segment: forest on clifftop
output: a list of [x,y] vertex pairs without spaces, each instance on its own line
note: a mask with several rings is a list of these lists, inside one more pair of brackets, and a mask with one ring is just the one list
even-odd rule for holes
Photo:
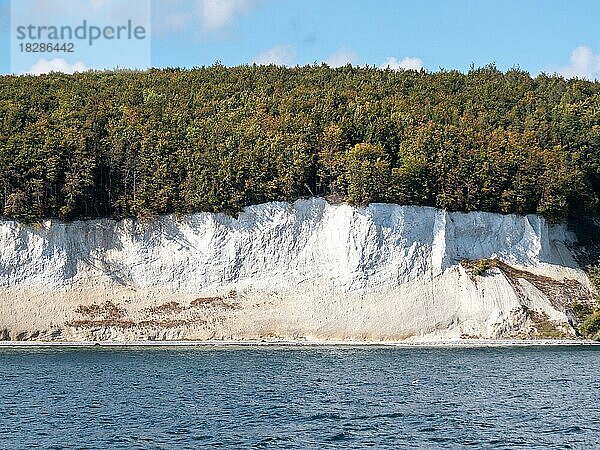
[[288,68],[272,66],[213,66],[190,70],[172,69],[0,77],[0,214],[28,223],[55,216],[64,220],[97,217],[149,217],[163,213],[220,212],[235,214],[242,206],[276,200],[290,201],[315,194],[358,205],[376,202],[434,206],[459,211],[477,210],[516,214],[538,213],[555,222],[597,212],[600,193],[600,83],[542,75],[533,78],[521,70],[499,71],[491,65],[464,73],[456,71],[423,72],[382,70],[374,68],[311,66]]

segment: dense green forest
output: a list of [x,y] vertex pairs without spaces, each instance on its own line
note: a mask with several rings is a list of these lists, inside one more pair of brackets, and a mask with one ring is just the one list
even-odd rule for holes
[[246,205],[275,200],[292,200],[313,195],[324,196],[359,205],[374,202],[426,205],[461,211],[481,210],[505,213],[540,213],[554,222],[597,212],[600,189],[600,83],[540,75],[535,78],[520,70],[498,71],[493,65],[463,73],[455,71],[425,72],[383,70],[372,68],[312,66],[303,67],[247,66],[229,68],[217,65],[193,70],[168,69],[144,71],[90,72],[76,75],[8,76],[0,77],[0,205],[2,215],[31,223],[50,216],[68,220],[87,217],[145,217],[172,212],[221,211],[233,214]]

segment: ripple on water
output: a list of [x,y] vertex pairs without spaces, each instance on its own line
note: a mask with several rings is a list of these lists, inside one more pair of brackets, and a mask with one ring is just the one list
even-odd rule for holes
[[401,348],[258,348],[235,349],[196,348],[182,349],[0,349],[0,448],[161,448],[175,447],[274,448],[526,448],[531,449],[600,448],[598,387],[595,368],[600,367],[600,351],[594,348],[411,349]]

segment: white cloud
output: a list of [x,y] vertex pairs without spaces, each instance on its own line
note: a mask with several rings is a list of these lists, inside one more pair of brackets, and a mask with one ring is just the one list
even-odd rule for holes
[[416,57],[405,57],[399,61],[396,57],[388,57],[380,67],[380,68],[384,69],[388,68],[394,70],[401,70],[399,69],[408,70],[414,70],[419,71],[424,67],[423,62],[420,58]]
[[358,59],[358,55],[353,51],[349,49],[345,48],[341,48],[334,53],[326,60],[326,64],[333,68],[344,66],[344,65],[356,63]]
[[251,7],[253,2],[250,0],[202,0],[201,5],[202,21],[205,29],[212,30],[222,28],[226,26],[237,16],[245,12]]
[[255,5],[255,0],[162,0],[154,3],[153,16],[154,14],[153,30],[160,34],[175,32],[190,26],[199,26],[203,32],[214,32],[230,26],[236,18],[250,11]]
[[292,47],[287,45],[280,45],[274,47],[259,54],[253,59],[253,62],[260,65],[266,65],[273,64],[281,66],[291,66],[294,61],[295,55]]
[[75,72],[82,72],[88,70],[84,63],[78,61],[71,65],[61,58],[57,58],[50,60],[46,60],[45,58],[41,58],[26,72],[27,74],[36,75],[46,74],[52,72],[61,72],[71,74]]
[[575,77],[582,78],[586,78],[590,80],[600,79],[600,54],[594,54],[591,48],[586,46],[580,46],[573,51],[570,57],[570,63],[568,66],[557,69],[556,72],[567,78],[571,78]]

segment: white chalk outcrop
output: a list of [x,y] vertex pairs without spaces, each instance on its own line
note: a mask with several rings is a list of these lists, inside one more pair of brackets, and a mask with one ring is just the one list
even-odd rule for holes
[[[277,202],[248,207],[236,219],[222,214],[199,213],[183,217],[165,216],[147,222],[94,220],[65,223],[47,222],[36,228],[9,221],[0,221],[0,338],[54,340],[147,339],[299,339],[366,340],[443,339],[465,337],[530,337],[541,320],[566,336],[572,336],[568,304],[576,296],[589,296],[590,284],[569,250],[576,238],[562,225],[550,226],[540,217],[474,213],[456,213],[425,207],[373,204],[365,208],[329,204],[324,199],[309,199],[290,204]],[[474,273],[462,260],[494,259],[487,270]]]

